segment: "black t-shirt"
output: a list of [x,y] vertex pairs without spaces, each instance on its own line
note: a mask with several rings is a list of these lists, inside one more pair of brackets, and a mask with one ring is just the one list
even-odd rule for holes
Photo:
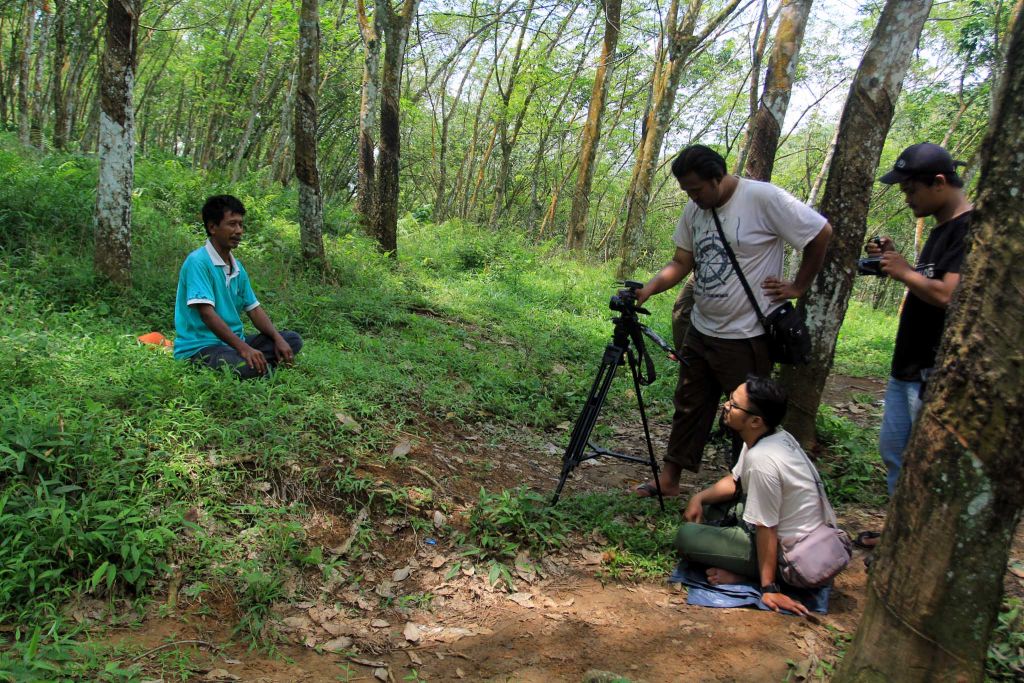
[[[899,323],[891,369],[891,375],[896,379],[908,381],[922,381],[922,370],[931,369],[934,365],[945,322],[946,309],[930,304],[908,291]],[[932,272],[926,274],[933,279],[942,279],[946,273],[959,273],[966,253],[967,235],[973,213],[969,211],[933,228],[922,250],[918,265],[933,264]]]

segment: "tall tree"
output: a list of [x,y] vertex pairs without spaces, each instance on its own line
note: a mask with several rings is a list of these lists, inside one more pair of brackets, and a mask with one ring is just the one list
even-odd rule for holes
[[50,13],[48,0],[40,0],[40,12],[35,49],[35,60],[33,72],[32,91],[32,111],[30,129],[30,140],[32,145],[43,149],[42,131],[45,126],[46,116],[48,111],[47,104],[48,94],[45,90],[44,67],[47,55],[47,45],[50,32],[49,27]]
[[403,0],[400,13],[391,8],[389,0],[377,0],[375,14],[380,18],[385,47],[381,83],[380,138],[374,231],[380,250],[397,257],[397,224],[398,214],[400,155],[401,148],[400,119],[401,78],[410,26],[419,0]]
[[635,267],[642,241],[654,174],[665,134],[671,121],[676,95],[685,67],[694,51],[717,30],[737,8],[740,0],[730,0],[707,23],[700,33],[695,33],[703,0],[690,0],[681,21],[678,17],[679,0],[672,0],[665,31],[666,45],[655,66],[652,89],[652,103],[644,124],[646,133],[637,152],[634,175],[627,204],[627,214],[620,241],[620,261],[616,277],[626,277]]
[[299,214],[301,245],[303,258],[307,263],[323,265],[325,258],[323,239],[323,221],[322,200],[319,173],[317,165],[317,136],[318,132],[317,93],[319,78],[320,33],[318,0],[302,0],[299,24],[299,72],[294,130],[295,168],[296,178],[299,184]]
[[750,125],[745,169],[749,177],[767,181],[771,176],[782,127],[788,107],[799,54],[807,21],[813,0],[783,0],[773,47],[770,55],[764,88],[757,111]]
[[17,102],[19,139],[23,145],[30,145],[31,112],[29,94],[31,63],[31,53],[34,36],[36,5],[35,0],[27,0],[24,5],[22,30],[20,47],[21,51],[19,65]]
[[1024,369],[1018,343],[1024,332],[1024,313],[1020,297],[1024,280],[1019,264],[1024,255],[1024,218],[1020,210],[1020,179],[1024,171],[1024,28],[1019,16],[1010,30],[1004,81],[982,150],[978,200],[972,231],[973,247],[967,260],[960,289],[955,296],[926,401],[906,451],[908,457],[870,577],[867,604],[851,649],[847,653],[835,681],[982,681],[989,638],[998,611],[1010,545],[1024,504],[1024,462],[1018,450],[1024,435]]
[[63,88],[68,70],[67,32],[66,28],[68,4],[67,0],[55,0],[54,29],[54,44],[53,65],[51,77],[52,81],[54,110],[53,145],[58,150],[65,149],[67,142],[67,106]]
[[601,125],[608,92],[608,81],[611,77],[620,30],[621,0],[604,0],[605,28],[601,54],[596,70],[586,122],[583,129],[576,188],[567,229],[567,248],[581,252],[584,245],[590,203],[590,195],[594,173],[594,164],[601,135]]
[[108,0],[106,25],[106,43],[102,59],[100,77],[99,146],[99,175],[95,216],[96,227],[94,261],[96,270],[117,284],[128,285],[131,281],[131,205],[134,174],[134,112],[132,99],[135,73],[139,0]]
[[368,12],[364,0],[356,0],[357,15],[364,49],[364,64],[359,115],[356,210],[368,232],[373,233],[372,223],[376,214],[376,145],[375,140],[378,110],[380,98],[380,52],[381,30],[379,13],[375,12],[371,16]]
[[866,223],[874,176],[906,72],[931,6],[931,0],[909,3],[899,0],[887,0],[853,81],[840,120],[836,146],[820,208],[831,224],[834,232],[823,268],[797,305],[807,322],[813,346],[810,363],[803,366],[783,366],[781,377],[791,398],[785,427],[806,446],[815,441],[815,420],[825,382],[831,370],[837,336],[848,305],[856,269],[855,264],[865,238]]

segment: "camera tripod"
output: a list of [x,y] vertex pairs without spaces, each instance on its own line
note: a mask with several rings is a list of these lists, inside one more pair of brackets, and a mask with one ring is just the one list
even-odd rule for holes
[[[627,288],[611,298],[610,308],[621,313],[612,320],[614,326],[612,340],[606,347],[600,365],[583,409],[573,428],[568,446],[564,454],[562,472],[551,504],[556,505],[569,474],[582,462],[602,455],[630,462],[649,464],[653,475],[660,505],[664,511],[664,502],[659,481],[659,469],[654,453],[641,387],[651,384],[656,378],[654,364],[645,346],[644,335],[665,351],[674,354],[675,350],[653,331],[639,322],[638,313],[650,314],[647,310],[636,306],[636,289],[642,287],[641,283],[627,281]],[[644,431],[648,454],[647,458],[617,452],[594,445],[590,441],[591,434],[618,368],[628,363]],[[646,366],[646,375],[642,372],[641,359]]]

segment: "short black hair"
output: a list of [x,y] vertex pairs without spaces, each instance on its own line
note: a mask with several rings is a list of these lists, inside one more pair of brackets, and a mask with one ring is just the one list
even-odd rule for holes
[[951,173],[946,173],[924,176],[916,176],[911,178],[911,180],[916,180],[928,186],[933,186],[936,184],[938,175],[942,175],[946,180],[946,184],[954,188],[962,188],[964,185],[964,181],[955,171]]
[[688,173],[694,173],[703,180],[719,180],[727,174],[725,159],[716,151],[704,145],[696,144],[684,148],[673,161],[671,169],[674,176],[678,180]]
[[746,381],[747,396],[750,401],[758,410],[770,431],[774,430],[782,421],[787,411],[788,405],[788,397],[782,386],[772,379],[751,374],[747,376]]
[[219,224],[224,217],[226,213],[230,212],[245,216],[246,211],[241,201],[234,196],[225,194],[212,196],[208,198],[202,208],[201,213],[204,227],[209,235],[209,230],[208,226],[212,223],[215,225]]

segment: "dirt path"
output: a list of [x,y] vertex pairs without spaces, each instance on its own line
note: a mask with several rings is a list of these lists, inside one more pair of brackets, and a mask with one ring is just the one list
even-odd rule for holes
[[[230,645],[229,609],[186,609],[167,617],[152,616],[130,631],[108,633],[108,640],[130,649],[147,670],[170,680],[167,662],[176,655],[177,679],[276,682],[358,680],[409,681],[581,681],[590,670],[611,672],[631,681],[782,681],[793,663],[813,673],[820,662],[832,662],[843,635],[853,633],[864,603],[866,579],[862,550],[835,583],[828,615],[804,619],[749,609],[713,609],[685,605],[686,592],[659,580],[631,582],[597,580],[605,559],[600,542],[585,540],[518,571],[515,594],[492,588],[483,571],[462,562],[453,549],[419,534],[372,548],[361,565],[348,568],[378,595],[326,588],[306,601],[276,605],[278,656]],[[496,462],[480,438],[448,433],[438,444],[457,443],[459,447],[417,445],[413,452],[419,474],[380,469],[380,477],[426,476],[442,482],[450,499],[470,505],[481,482],[510,487],[526,482],[539,491],[552,491],[560,468],[560,452],[526,453]],[[625,490],[648,475],[640,466],[603,460],[577,469],[563,495],[592,490]],[[842,406],[856,393],[880,396],[880,382],[844,379],[829,386],[828,402]],[[309,532],[325,546],[345,538],[348,521],[317,515]],[[695,489],[717,479],[726,469],[713,453],[701,474],[686,478],[684,486]],[[858,510],[839,520],[848,528],[881,528],[881,511]],[[479,478],[448,484],[445,472],[481,462],[495,462],[493,470],[482,469]],[[430,596],[429,607],[418,609],[415,601],[389,600],[397,595]],[[655,424],[655,443],[664,443],[666,426]],[[643,441],[633,437],[623,445],[640,453]],[[382,610],[378,596],[391,606]],[[678,510],[680,498],[669,502]]]

